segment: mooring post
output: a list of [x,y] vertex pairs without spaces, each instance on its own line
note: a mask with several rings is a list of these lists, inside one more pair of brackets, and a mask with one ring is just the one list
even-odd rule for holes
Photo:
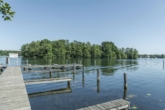
[[84,76],[82,76],[82,87],[84,87]]
[[128,87],[127,86],[127,75],[128,74],[124,73],[124,88],[126,91]]
[[97,80],[100,80],[100,71],[101,70],[97,69]]
[[0,67],[0,72],[3,72],[3,67]]
[[83,70],[82,74],[84,77],[85,70],[85,66],[83,66]]
[[101,92],[100,91],[100,80],[97,80],[97,93]]
[[126,99],[127,95],[127,90],[125,88],[123,94],[123,99]]
[[68,88],[70,88],[70,81],[67,81]]
[[52,77],[52,71],[50,69],[49,76]]
[[8,57],[6,57],[6,64],[8,64]]
[[97,91],[99,94],[100,90],[100,71],[101,70],[97,69]]

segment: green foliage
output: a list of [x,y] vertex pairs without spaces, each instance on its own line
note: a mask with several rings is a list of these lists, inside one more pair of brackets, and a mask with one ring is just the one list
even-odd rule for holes
[[86,42],[81,42],[74,40],[73,42],[69,42],[69,40],[60,40],[52,41],[45,39],[44,40],[38,41],[33,41],[29,44],[24,44],[21,48],[21,54],[25,57],[39,57],[43,58],[45,57],[64,58],[103,58],[108,58],[115,59],[113,58],[124,59],[128,59],[126,58],[132,59],[136,59],[138,56],[138,52],[137,50],[132,48],[128,48],[124,49],[125,48],[119,49],[117,48],[113,42],[102,42],[102,44],[100,45],[95,44],[91,45],[90,42],[84,43]]
[[10,52],[11,53],[18,53],[18,55],[20,55],[20,51],[8,50],[0,50],[0,56],[8,56]]
[[140,58],[165,58],[165,55],[163,54],[151,54],[149,55],[145,54],[141,54],[137,56]]
[[10,19],[14,16],[15,12],[10,10],[12,9],[11,8],[9,4],[4,2],[2,1],[4,0],[0,0],[0,13],[2,14],[2,18],[6,21],[7,20],[12,20]]

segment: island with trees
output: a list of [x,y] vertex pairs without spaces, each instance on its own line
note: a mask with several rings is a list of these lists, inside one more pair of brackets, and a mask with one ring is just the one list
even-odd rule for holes
[[32,41],[31,43],[22,45],[21,50],[21,55],[24,57],[29,57],[42,58],[47,57],[52,58],[50,57],[57,58],[107,58],[126,59],[134,59],[138,58],[138,52],[136,49],[130,48],[118,48],[113,42],[105,41],[101,43],[101,45],[96,44],[92,44],[89,42],[82,42],[74,40],[73,42],[69,42],[69,40],[59,40],[51,41],[47,39],[44,39],[40,41]]

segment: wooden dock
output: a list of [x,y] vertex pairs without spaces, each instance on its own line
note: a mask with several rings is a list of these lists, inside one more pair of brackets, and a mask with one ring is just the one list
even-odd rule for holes
[[31,110],[31,109],[27,93],[23,79],[21,71],[21,68],[19,67],[7,67],[4,72],[0,75],[0,110]]
[[128,110],[128,109],[130,106],[130,102],[127,101],[122,99],[118,99],[116,100],[107,102],[95,105],[83,108],[77,109],[78,110],[122,110],[123,109]]
[[72,79],[70,78],[46,78],[44,79],[38,79],[26,80],[24,81],[26,85],[38,84],[47,83],[60,82],[62,82],[67,81],[69,84]]

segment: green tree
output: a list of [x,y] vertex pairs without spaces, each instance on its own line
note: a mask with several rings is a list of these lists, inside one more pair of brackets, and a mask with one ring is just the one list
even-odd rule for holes
[[7,20],[11,20],[11,19],[15,14],[15,12],[10,10],[12,9],[11,8],[9,4],[4,2],[3,0],[0,0],[0,13],[2,14],[2,18],[6,21]]
[[86,42],[88,43],[83,43],[83,57],[86,58],[90,58],[91,56],[90,52],[91,50],[91,46],[90,42]]

